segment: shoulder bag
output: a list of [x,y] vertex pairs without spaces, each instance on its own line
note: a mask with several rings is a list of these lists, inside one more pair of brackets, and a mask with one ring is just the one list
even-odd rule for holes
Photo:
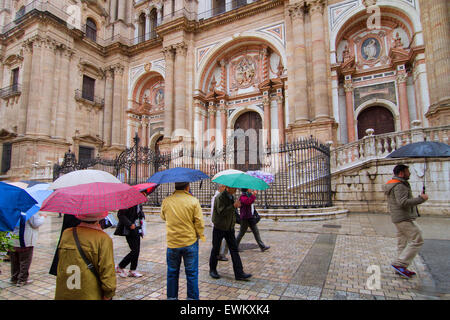
[[88,268],[96,277],[98,281],[100,278],[98,273],[91,261],[87,258],[82,249],[79,241],[76,229],[76,227],[75,227],[71,230],[73,230],[73,234],[75,241],[76,245],[81,256],[87,265]]

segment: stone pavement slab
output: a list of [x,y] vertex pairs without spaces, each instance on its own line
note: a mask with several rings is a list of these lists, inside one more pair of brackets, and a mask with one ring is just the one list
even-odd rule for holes
[[[262,253],[257,246],[251,232],[246,234],[241,243],[243,251],[241,255],[245,271],[253,274],[251,281],[241,282],[234,279],[231,259],[226,262],[219,262],[218,271],[222,278],[217,280],[209,276],[209,256],[211,248],[212,227],[207,224],[205,230],[206,242],[200,242],[199,257],[199,279],[200,299],[206,300],[389,300],[448,299],[449,289],[436,287],[436,280],[427,264],[428,255],[416,257],[411,268],[418,273],[414,279],[403,279],[392,271],[390,263],[395,256],[396,246],[395,234],[388,215],[360,214],[350,214],[345,218],[324,221],[275,221],[263,219],[259,224],[262,240],[272,248]],[[116,300],[166,300],[166,246],[165,223],[157,216],[146,216],[148,234],[142,241],[138,270],[145,275],[140,278],[117,278]],[[54,276],[48,274],[59,237],[62,219],[50,214],[45,223],[40,229],[39,241],[35,249],[29,277],[35,282],[20,288],[9,284],[10,270],[9,263],[0,262],[0,300],[38,300],[53,299],[56,281]],[[417,222],[423,227],[425,239],[444,238],[449,237],[450,218],[421,217]],[[113,235],[114,228],[105,230],[113,239],[116,265],[129,251],[125,238]],[[181,269],[179,299],[186,299],[186,283],[183,265]],[[450,242],[445,241],[441,244],[447,249]],[[425,241],[432,248],[434,243]]]

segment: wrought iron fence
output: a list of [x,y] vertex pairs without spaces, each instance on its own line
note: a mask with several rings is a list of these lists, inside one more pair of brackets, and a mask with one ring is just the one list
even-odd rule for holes
[[[121,153],[116,159],[108,160],[97,158],[81,163],[77,162],[73,153],[67,153],[62,165],[54,165],[54,180],[60,175],[71,171],[88,168],[106,171],[116,176],[122,181],[131,185],[143,183],[156,172],[175,167],[183,167],[201,170],[211,178],[197,182],[191,183],[191,191],[199,200],[203,207],[209,207],[212,198],[219,185],[210,180],[217,173],[225,169],[254,170],[259,170],[273,174],[274,180],[270,185],[269,189],[259,192],[255,205],[259,207],[270,208],[309,208],[328,207],[332,205],[331,194],[330,152],[329,146],[322,144],[314,138],[302,139],[263,151],[258,155],[259,159],[256,163],[250,163],[242,164],[236,163],[236,152],[230,146],[212,153],[202,150],[198,150],[182,147],[167,153],[157,153],[146,147],[139,146],[139,138],[135,136],[135,145]],[[159,206],[162,200],[174,191],[174,184],[161,184],[148,198],[148,205]]]

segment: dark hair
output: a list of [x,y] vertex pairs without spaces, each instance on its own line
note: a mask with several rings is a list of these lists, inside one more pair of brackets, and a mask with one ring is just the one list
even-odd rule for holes
[[241,188],[242,193],[243,192],[247,192],[249,190],[246,188]]
[[397,175],[401,172],[404,172],[405,170],[409,168],[409,167],[403,164],[399,164],[395,166],[393,170],[394,175],[398,176]]
[[189,182],[179,182],[175,183],[175,190],[184,190],[189,184]]

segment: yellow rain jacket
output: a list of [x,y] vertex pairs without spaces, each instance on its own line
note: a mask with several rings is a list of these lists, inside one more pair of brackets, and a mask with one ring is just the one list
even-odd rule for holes
[[199,238],[203,241],[205,241],[204,232],[204,222],[202,210],[198,199],[193,196],[188,192],[183,190],[176,190],[172,195],[164,199],[162,203],[160,217],[166,221],[167,241],[168,248],[178,248],[190,246],[196,242]]
[[72,228],[68,228],[63,232],[58,249],[59,255],[55,296],[55,300],[100,300],[104,297],[110,298],[115,295],[116,287],[116,276],[113,251],[113,242],[109,235],[100,230],[87,227],[78,226],[77,232],[81,247],[88,259],[92,262],[100,277],[99,282],[80,255],[73,237]]

